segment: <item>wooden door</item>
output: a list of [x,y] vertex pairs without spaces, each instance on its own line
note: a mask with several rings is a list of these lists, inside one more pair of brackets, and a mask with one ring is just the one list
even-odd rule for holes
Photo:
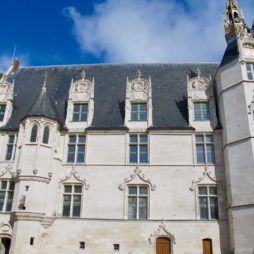
[[203,239],[203,254],[213,254],[212,245],[212,240],[210,239]]
[[169,239],[165,238],[158,238],[156,241],[156,254],[171,254],[171,241]]

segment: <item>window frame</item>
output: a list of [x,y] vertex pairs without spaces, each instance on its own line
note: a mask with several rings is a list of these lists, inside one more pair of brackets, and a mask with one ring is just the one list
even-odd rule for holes
[[[78,103],[73,103],[72,121],[73,122],[87,122],[88,118],[88,103],[85,103],[82,102]],[[77,111],[75,111],[75,107],[78,106],[79,106],[79,110]],[[86,110],[83,113],[82,109],[82,106],[84,106]],[[75,114],[79,115],[78,116],[78,119],[75,119]],[[85,115],[85,119],[82,119],[83,114]]]
[[[128,152],[129,150],[128,157],[128,162],[131,164],[145,164],[145,165],[149,164],[149,155],[150,157],[149,150],[149,145],[150,141],[149,134],[145,133],[129,133],[129,137]],[[131,161],[131,154],[133,154],[135,153],[131,151],[131,147],[133,147],[136,146],[136,161],[134,162]],[[141,151],[141,147],[146,147],[146,162],[141,162],[141,155],[145,153]],[[133,137],[136,136],[137,138],[137,142],[133,142],[131,141],[131,137]],[[145,137],[146,137],[146,142],[142,142],[140,141],[142,136]]]
[[[142,184],[131,184],[126,186],[127,188],[127,211],[126,209],[127,215],[127,220],[134,221],[145,221],[149,220],[150,214],[150,189],[148,185]],[[129,206],[130,208],[129,198],[132,198],[130,197],[135,198],[136,196],[136,214],[135,218],[131,218],[129,214]],[[144,197],[147,199],[146,204],[146,218],[140,218],[140,198],[144,198]],[[129,188],[134,188],[135,186],[137,191],[136,194],[130,194],[129,192]],[[146,188],[147,190],[147,194],[140,194],[140,188]]]
[[[12,208],[14,195],[15,187],[15,182],[9,179],[1,179],[0,182],[0,193],[3,192],[4,192],[3,205],[1,210],[0,208],[0,213],[7,213],[11,212]],[[10,209],[6,209],[8,208],[9,197],[9,193],[12,193],[11,204],[11,205]],[[6,188],[2,188],[2,182],[7,182],[6,184]],[[11,190],[12,185],[13,187]]]
[[[8,138],[6,143],[5,154],[4,160],[7,161],[13,161],[15,158],[16,153],[17,141],[17,134],[7,134]],[[11,135],[13,137],[14,135],[14,139],[12,143],[11,144],[10,139]],[[9,148],[10,146],[11,148],[11,153],[8,152]],[[8,157],[7,159],[8,154],[11,154],[10,158]]]
[[254,79],[254,63],[246,63],[246,69],[247,79],[253,81]]
[[[197,185],[197,196],[198,212],[198,216],[200,220],[207,221],[218,221],[220,218],[220,214],[219,197],[220,195],[219,186],[215,184],[199,184],[201,185]],[[207,198],[207,210],[208,218],[201,218],[201,213],[200,198]],[[213,218],[212,219],[211,212],[211,198],[216,198],[217,200],[217,217]],[[206,188],[206,194],[200,194],[199,190],[201,189],[199,188]],[[216,188],[216,194],[210,194],[210,188]]]
[[[141,102],[131,102],[130,119],[131,121],[142,122],[148,121],[148,105],[147,101],[143,101]],[[142,112],[146,114],[146,118],[145,119],[141,119]],[[141,105],[145,105],[146,111],[141,110]],[[135,119],[134,120],[133,115],[135,112],[137,116],[137,119]],[[133,106],[136,105],[137,105],[137,110],[134,111]]]
[[[61,213],[62,217],[67,218],[81,218],[82,216],[83,198],[84,192],[84,188],[83,184],[79,183],[63,183],[62,201]],[[74,196],[80,196],[80,205],[79,216],[75,216],[73,215],[74,211]],[[66,196],[70,196],[70,200],[69,215],[64,215],[65,197]],[[66,192],[65,189],[66,186],[71,186],[71,192]],[[75,192],[75,188],[76,186],[81,187],[81,192]]]
[[[69,133],[67,136],[66,156],[66,163],[69,164],[84,164],[86,161],[87,136],[85,133]],[[77,160],[78,158],[78,148],[79,146],[83,146],[84,148],[84,154],[83,160],[82,162]],[[71,152],[69,150],[70,146],[73,146],[74,148],[74,160],[72,161],[69,160],[69,156]],[[76,141],[79,141],[79,137],[84,137],[84,142],[79,143]],[[74,142],[70,142],[70,137],[74,137],[75,135],[75,144]]]
[[[195,153],[196,157],[195,159],[195,163],[199,165],[203,164],[208,164],[212,165],[216,164],[215,145],[215,135],[212,133],[195,133],[194,137],[195,147]],[[198,147],[202,147],[201,146],[203,147],[203,161],[199,161],[199,156]],[[211,146],[213,150],[212,157],[213,155],[212,161],[209,161],[209,156],[208,158],[209,150],[207,149],[209,146]],[[197,139],[198,136],[202,136],[203,140],[202,142],[198,142]],[[212,141],[207,141],[207,137],[212,137]]]
[[[38,142],[39,127],[40,126],[36,123],[34,123],[31,127],[30,131],[29,142],[29,143],[34,144]],[[34,135],[33,131],[35,127],[37,128],[36,131],[35,139],[33,142],[32,137],[33,133]]]
[[[194,101],[193,104],[194,111],[193,109],[194,115],[194,121],[198,122],[199,121],[210,121],[211,119],[211,113],[209,101]],[[203,107],[204,103],[206,105],[207,109],[208,110],[204,110]],[[199,105],[199,109],[196,108],[196,105]],[[200,118],[197,117],[197,116],[199,112]]]
[[[50,141],[50,133],[51,129],[47,124],[45,127],[44,125],[43,132],[41,143],[45,145],[49,145]],[[44,142],[45,134],[45,130],[48,129],[47,138],[47,142],[48,143]]]

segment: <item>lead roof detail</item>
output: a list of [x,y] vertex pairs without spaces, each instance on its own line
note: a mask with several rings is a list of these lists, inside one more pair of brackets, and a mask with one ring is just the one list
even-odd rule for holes
[[[219,65],[216,63],[206,63],[202,64],[127,64],[123,65],[119,64],[87,65],[79,65],[38,67],[20,68],[14,77],[10,76],[9,80],[15,79],[13,109],[12,115],[6,125],[1,130],[18,130],[20,121],[27,116],[38,115],[54,118],[60,123],[62,128],[66,128],[65,124],[66,110],[70,86],[72,78],[77,79],[80,77],[80,73],[84,70],[87,74],[90,81],[94,76],[94,115],[92,124],[88,129],[99,128],[124,128],[126,85],[126,78],[134,79],[136,75],[137,70],[140,69],[145,79],[151,78],[152,87],[153,113],[153,127],[158,128],[189,128],[187,101],[187,75],[194,78],[196,69],[200,69],[204,77],[214,76]],[[46,92],[43,92],[43,86],[42,77],[46,71],[48,74],[47,87]]]

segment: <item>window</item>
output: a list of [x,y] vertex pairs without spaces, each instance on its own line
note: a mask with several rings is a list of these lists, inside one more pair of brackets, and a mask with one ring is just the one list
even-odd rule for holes
[[85,249],[85,242],[80,242],[80,249]]
[[44,129],[43,136],[43,140],[41,141],[45,144],[48,144],[49,140],[49,128],[47,125]]
[[131,106],[131,120],[134,121],[146,121],[147,119],[147,103],[132,103]]
[[9,135],[8,138],[7,148],[6,152],[6,156],[5,158],[7,161],[14,160],[15,156],[16,136],[14,135]]
[[68,151],[67,162],[70,163],[84,163],[85,159],[85,148],[86,136],[84,135],[70,135],[69,138],[68,147]]
[[148,216],[148,187],[146,186],[129,186],[128,189],[128,219],[133,220],[146,220]]
[[33,143],[37,141],[37,137],[38,127],[37,125],[34,125],[32,128],[31,132],[30,141],[31,142]]
[[217,187],[215,186],[199,186],[198,189],[199,209],[200,215],[200,219],[207,220],[214,220],[218,219],[219,215],[218,204],[218,194]]
[[254,64],[252,64],[248,63],[247,65],[246,63],[247,75],[249,80],[254,80]]
[[63,216],[68,217],[80,217],[81,209],[81,205],[82,189],[82,185],[64,185],[63,204],[63,210],[62,212]]
[[30,245],[33,246],[34,244],[34,237],[31,237],[30,240]]
[[194,105],[194,116],[196,117],[194,117],[196,121],[199,121],[210,120],[210,114],[209,103],[207,102],[195,102]]
[[0,212],[7,212],[11,211],[13,198],[14,189],[15,183],[11,181],[3,180],[5,181],[0,181]]
[[6,105],[4,104],[0,104],[0,121],[3,121],[5,113],[6,107]]
[[120,251],[120,245],[118,244],[113,244],[114,251]]
[[209,135],[203,134],[201,135],[196,135],[196,151],[197,163],[200,164],[208,163],[213,164],[215,163],[215,159],[214,142],[214,137],[213,135]]
[[129,158],[130,163],[148,163],[148,139],[147,135],[142,135],[138,134],[136,135],[130,135],[130,139]]
[[73,121],[77,122],[82,121],[87,121],[88,104],[74,104],[73,115]]

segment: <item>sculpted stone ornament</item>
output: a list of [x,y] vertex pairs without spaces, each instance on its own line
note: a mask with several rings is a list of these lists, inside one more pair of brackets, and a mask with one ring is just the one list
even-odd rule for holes
[[145,183],[149,185],[152,191],[155,191],[156,189],[156,185],[153,185],[151,182],[151,180],[146,178],[145,174],[143,174],[141,169],[140,169],[138,165],[135,170],[133,174],[131,174],[129,178],[125,178],[122,184],[121,184],[117,187],[122,191],[124,190],[126,185],[129,183],[130,183],[136,179],[138,179]]
[[174,244],[176,243],[174,235],[171,234],[164,223],[164,222],[163,218],[162,221],[158,228],[154,233],[150,234],[150,237],[148,239],[149,243],[151,244],[156,241],[157,238],[160,237],[164,237],[169,238],[172,242]]

